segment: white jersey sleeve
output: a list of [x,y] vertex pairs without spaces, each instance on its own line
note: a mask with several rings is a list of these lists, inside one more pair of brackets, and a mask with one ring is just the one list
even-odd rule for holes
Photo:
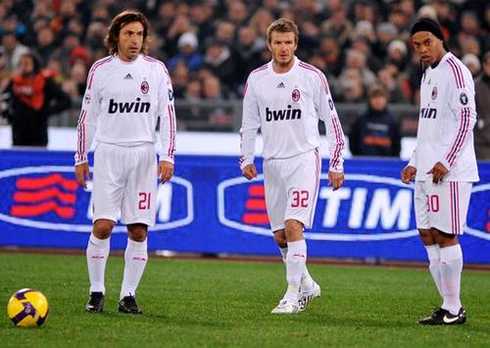
[[97,68],[113,59],[112,56],[101,59],[94,63],[88,73],[85,93],[83,97],[81,110],[78,121],[77,130],[77,149],[75,155],[75,165],[77,165],[88,162],[87,154],[91,147],[97,127],[97,121],[98,117],[101,112],[100,97],[97,92],[96,87],[98,85],[96,72]]
[[240,169],[243,170],[248,165],[254,163],[254,158],[255,144],[258,130],[261,125],[261,121],[259,107],[251,83],[251,79],[249,78],[245,86],[244,91],[242,121],[242,126],[240,130],[241,143],[240,148],[241,155],[239,160],[240,162]]
[[448,94],[449,110],[450,115],[453,119],[453,123],[459,124],[458,130],[453,136],[443,155],[441,162],[447,169],[451,169],[457,161],[464,148],[469,147],[473,147],[473,142],[472,133],[476,120],[475,90],[473,79],[469,70],[461,64],[460,65],[455,60],[452,66],[456,72],[454,79],[446,79],[446,83],[451,85],[447,87]]
[[332,97],[330,93],[326,77],[323,73],[319,72],[321,79],[317,79],[321,84],[316,88],[315,105],[316,109],[318,110],[319,118],[324,121],[326,129],[326,134],[329,146],[330,163],[329,167],[329,171],[336,172],[343,172],[343,153],[345,146],[345,138]]
[[162,81],[159,88],[159,111],[158,111],[160,120],[159,135],[162,146],[163,153],[159,153],[159,160],[174,163],[175,144],[176,124],[173,90],[171,79],[167,69],[160,61],[159,63],[162,67]]

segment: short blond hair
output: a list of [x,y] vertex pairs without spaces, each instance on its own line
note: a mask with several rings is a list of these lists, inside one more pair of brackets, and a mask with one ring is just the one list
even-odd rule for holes
[[267,31],[267,42],[269,42],[270,44],[271,39],[271,35],[274,31],[283,33],[292,32],[294,33],[295,38],[295,42],[298,43],[299,33],[299,31],[297,25],[291,20],[284,18],[280,18],[268,26]]

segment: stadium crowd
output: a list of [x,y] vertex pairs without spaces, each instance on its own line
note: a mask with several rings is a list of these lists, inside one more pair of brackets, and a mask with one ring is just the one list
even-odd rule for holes
[[[203,100],[220,100],[241,97],[245,80],[250,71],[271,60],[265,38],[266,28],[275,18],[284,17],[297,21],[300,33],[297,56],[326,72],[336,102],[366,103],[370,86],[377,83],[388,91],[390,103],[417,103],[420,77],[420,66],[409,45],[409,28],[417,16],[426,16],[437,19],[443,26],[445,38],[451,51],[463,60],[476,77],[481,73],[484,54],[490,50],[490,3],[477,0],[422,0],[295,0],[291,1],[271,0],[256,1],[236,0],[124,0],[5,0],[0,3],[0,67],[1,89],[5,86],[22,53],[30,49],[37,51],[43,62],[43,66],[74,100],[79,99],[84,91],[87,72],[93,62],[107,55],[103,40],[111,18],[123,8],[136,8],[148,16],[152,25],[150,54],[166,62],[172,75],[176,97],[192,102]],[[226,115],[217,115],[216,123],[232,122]],[[182,114],[178,118],[200,117],[191,111]]]

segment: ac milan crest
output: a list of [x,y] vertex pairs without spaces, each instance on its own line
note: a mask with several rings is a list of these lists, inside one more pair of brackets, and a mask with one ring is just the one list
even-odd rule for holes
[[438,92],[437,87],[433,87],[431,95],[432,100],[435,100],[437,97]]
[[467,95],[465,95],[467,94],[463,92],[460,94],[460,98],[459,98],[462,105],[467,105],[469,100]]
[[292,92],[292,99],[294,102],[298,102],[300,98],[300,91],[298,89],[294,89]]
[[149,91],[149,85],[147,81],[143,81],[141,84],[141,91],[143,94],[147,94]]

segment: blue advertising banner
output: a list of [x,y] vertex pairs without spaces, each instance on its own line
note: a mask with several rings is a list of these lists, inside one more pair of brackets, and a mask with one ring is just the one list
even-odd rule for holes
[[[279,255],[268,226],[262,176],[252,181],[244,179],[238,169],[237,158],[225,156],[185,156],[177,157],[175,175],[171,182],[159,186],[157,201],[157,225],[150,230],[149,245],[150,250],[170,250],[183,252]],[[304,232],[308,242],[308,255],[314,257],[333,257],[378,260],[426,260],[426,253],[416,231],[413,204],[413,185],[404,185],[399,179],[399,173],[406,163],[398,160],[358,159],[345,161],[346,184],[334,193],[329,185],[326,173],[322,174],[313,228]],[[0,207],[0,245],[71,248],[85,249],[92,226],[91,182],[86,190],[78,186],[73,172],[73,152],[1,150],[0,155],[0,193],[2,200]],[[466,263],[490,263],[490,163],[479,163],[481,181],[474,185],[468,216],[468,225],[460,239]],[[124,249],[127,239],[125,226],[117,225],[111,238],[111,248]],[[322,168],[329,168],[326,159]],[[257,169],[262,172],[260,162]]]

